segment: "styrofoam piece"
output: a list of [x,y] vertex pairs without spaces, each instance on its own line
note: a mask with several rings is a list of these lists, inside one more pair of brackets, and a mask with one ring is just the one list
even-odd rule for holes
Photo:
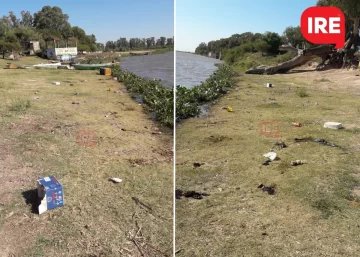
[[324,124],[324,128],[339,129],[343,128],[343,127],[342,123],[336,122],[327,122]]
[[272,161],[276,159],[277,154],[274,152],[269,152],[263,155],[263,156],[268,158]]

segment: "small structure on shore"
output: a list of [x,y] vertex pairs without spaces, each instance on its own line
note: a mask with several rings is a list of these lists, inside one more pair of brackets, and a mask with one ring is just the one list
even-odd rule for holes
[[36,51],[40,50],[40,45],[39,41],[21,41],[20,44],[24,52],[25,51],[29,51],[30,55],[34,55]]
[[59,60],[66,61],[70,60],[76,57],[78,53],[77,46],[77,38],[73,37],[63,40],[59,38],[55,37],[50,37],[45,40],[46,42],[46,50],[47,58],[50,59],[55,59]]

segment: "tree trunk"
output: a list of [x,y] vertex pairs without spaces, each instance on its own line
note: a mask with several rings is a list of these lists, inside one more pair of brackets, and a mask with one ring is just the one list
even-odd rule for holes
[[[287,50],[298,51],[298,56],[297,56],[290,60],[279,64],[275,66],[262,66],[252,69],[247,70],[245,73],[248,74],[266,74],[285,73],[293,68],[298,67],[317,57],[323,57],[329,55],[333,50],[333,45],[322,45],[304,50],[288,47],[287,46]],[[286,49],[283,46],[282,49]]]

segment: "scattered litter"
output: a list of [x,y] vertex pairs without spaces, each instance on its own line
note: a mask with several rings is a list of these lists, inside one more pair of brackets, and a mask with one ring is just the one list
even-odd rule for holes
[[296,166],[301,165],[307,163],[307,161],[303,160],[297,160],[295,161],[291,161],[291,166]]
[[35,94],[38,94],[38,91],[36,91]]
[[60,82],[52,82],[52,84],[56,85],[60,85]]
[[113,77],[114,80],[117,80],[117,77]]
[[291,124],[296,127],[300,127],[303,125],[299,122],[295,122]]
[[115,183],[119,183],[123,181],[121,180],[123,179],[117,178],[113,177],[115,178],[110,178],[109,181],[111,181]]
[[196,168],[197,168],[205,164],[206,163],[201,163],[195,162],[194,164],[193,162],[193,167]]
[[261,188],[263,192],[267,192],[270,195],[274,195],[276,192],[275,187],[276,189],[276,185],[275,184],[269,185],[271,186],[266,186],[262,184],[260,184],[259,183],[258,188]]
[[326,140],[322,139],[314,139],[310,137],[306,137],[308,138],[295,138],[295,142],[314,142],[325,145],[333,147],[340,147],[334,143],[327,142]]
[[87,80],[80,80],[80,82],[87,82]]
[[269,159],[265,161],[262,165],[267,166],[270,164],[271,160]]
[[57,180],[54,176],[50,176],[42,178],[41,178],[37,180],[38,182],[38,196],[41,200],[40,204],[38,208],[39,214],[41,214],[48,210],[63,206],[64,206],[64,197],[63,188],[62,186]]
[[284,143],[286,142],[278,141],[280,142],[276,142],[274,145],[274,147],[278,147],[280,150],[287,147],[288,146]]
[[263,156],[270,159],[272,161],[276,159],[277,154],[274,152],[269,152],[263,155]]
[[6,69],[17,69],[17,66],[11,63],[8,63],[5,68]]
[[77,92],[73,95],[79,95],[81,93]]
[[39,97],[35,97],[32,99],[37,100],[39,99]]
[[324,124],[324,128],[337,129],[339,129],[343,128],[342,123],[334,122],[327,122]]
[[78,102],[72,102],[72,104],[81,104]]
[[266,83],[265,86],[269,88],[272,88],[273,86],[273,84],[271,83]]
[[152,134],[156,134],[159,135],[163,133],[161,132],[152,132]]
[[182,197],[189,198],[199,199],[203,199],[203,196],[209,196],[209,194],[205,193],[198,192],[194,191],[187,191],[183,192],[183,191],[178,189],[175,191],[176,195],[176,199],[181,199]]
[[107,92],[108,91],[110,92],[114,90],[112,88],[108,88]]
[[228,106],[227,109],[228,112],[232,112],[232,107],[230,106]]

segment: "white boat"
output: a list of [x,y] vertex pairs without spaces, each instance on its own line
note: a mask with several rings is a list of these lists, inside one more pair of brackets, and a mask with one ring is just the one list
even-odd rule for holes
[[61,62],[57,62],[59,63],[49,63],[39,64],[33,65],[33,67],[38,68],[50,68],[57,69],[59,65],[60,66],[62,65]]

